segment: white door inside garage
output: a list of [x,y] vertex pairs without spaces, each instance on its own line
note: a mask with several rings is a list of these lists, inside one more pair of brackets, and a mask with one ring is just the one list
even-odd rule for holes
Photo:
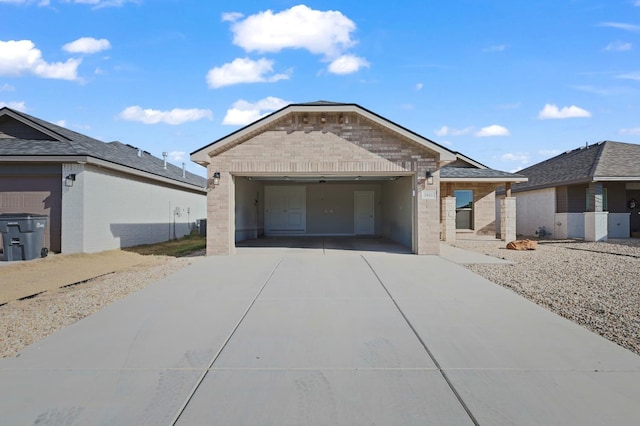
[[306,231],[306,190],[305,186],[265,186],[265,234],[270,235],[275,235],[304,234]]
[[356,235],[375,235],[375,216],[374,193],[373,191],[354,191],[354,218],[355,222],[354,227]]

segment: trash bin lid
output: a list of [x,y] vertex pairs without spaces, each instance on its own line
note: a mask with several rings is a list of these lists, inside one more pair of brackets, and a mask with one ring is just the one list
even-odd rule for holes
[[46,218],[49,216],[40,214],[22,213],[3,213],[5,214],[0,214],[0,220],[16,220],[33,219],[37,219]]

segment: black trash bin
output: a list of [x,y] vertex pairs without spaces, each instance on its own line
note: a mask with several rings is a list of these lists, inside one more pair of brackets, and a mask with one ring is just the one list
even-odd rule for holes
[[0,214],[0,233],[2,233],[2,239],[4,251],[4,261],[30,260],[42,257],[46,257],[48,253],[48,249],[44,247],[44,231],[46,227],[48,217],[45,215],[41,215],[25,213],[17,214]]

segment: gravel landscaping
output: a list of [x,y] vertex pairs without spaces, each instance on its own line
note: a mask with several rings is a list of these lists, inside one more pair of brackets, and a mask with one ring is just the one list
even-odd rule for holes
[[507,250],[504,241],[456,241],[455,246],[514,262],[510,265],[467,265],[468,269],[494,282],[510,289],[532,301],[599,334],[608,339],[640,355],[640,239],[624,239],[598,243],[569,240],[540,240],[536,251],[519,251]]

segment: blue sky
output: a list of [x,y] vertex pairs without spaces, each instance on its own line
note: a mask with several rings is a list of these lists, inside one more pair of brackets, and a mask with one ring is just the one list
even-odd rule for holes
[[187,154],[286,104],[322,100],[356,103],[430,139],[498,170],[515,171],[570,149],[606,139],[640,144],[640,0],[538,0],[534,1],[452,0],[375,2],[300,1],[126,0],[0,0],[0,103],[104,141],[118,140],[142,148],[159,157],[166,150],[175,165],[185,161],[188,169],[204,176],[205,169],[190,162]]

